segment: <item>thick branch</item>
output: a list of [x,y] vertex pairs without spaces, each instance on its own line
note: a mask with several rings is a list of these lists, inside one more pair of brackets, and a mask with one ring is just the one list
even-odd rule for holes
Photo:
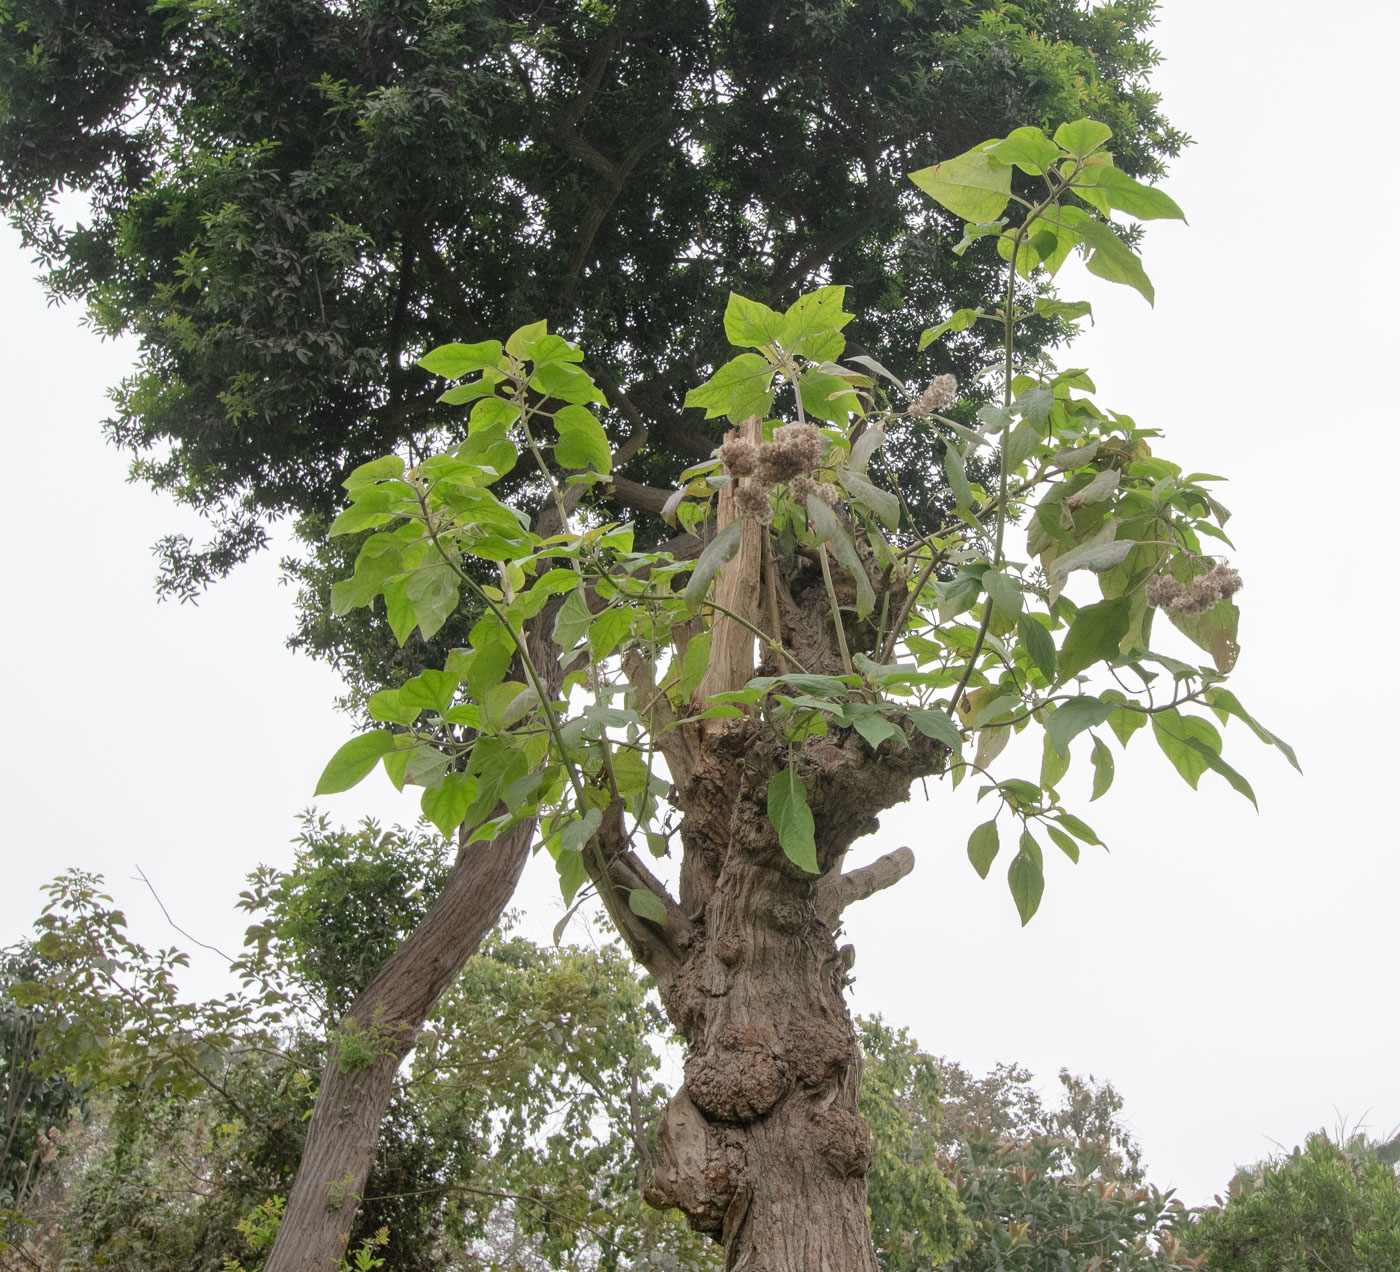
[[915,863],[914,853],[906,846],[897,849],[860,868],[829,879],[823,887],[816,901],[818,916],[829,928],[834,928],[844,910],[850,905],[894,885],[911,872]]

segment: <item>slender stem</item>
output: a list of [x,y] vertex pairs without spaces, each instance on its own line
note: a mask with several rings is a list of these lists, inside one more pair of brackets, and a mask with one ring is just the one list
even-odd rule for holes
[[838,601],[835,592],[825,543],[818,544],[818,549],[824,582],[844,669],[847,674],[853,674],[853,666],[846,639]]

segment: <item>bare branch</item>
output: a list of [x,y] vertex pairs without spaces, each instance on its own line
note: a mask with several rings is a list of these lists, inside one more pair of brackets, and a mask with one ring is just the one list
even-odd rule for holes
[[819,895],[816,904],[819,919],[833,929],[846,907],[893,885],[909,874],[914,867],[915,858],[911,849],[905,845],[879,858],[865,866],[827,880]]

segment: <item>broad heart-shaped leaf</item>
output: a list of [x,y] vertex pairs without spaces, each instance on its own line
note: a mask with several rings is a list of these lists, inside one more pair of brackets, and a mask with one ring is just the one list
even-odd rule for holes
[[1053,683],[1055,679],[1056,650],[1053,638],[1046,628],[1034,615],[1022,614],[1017,621],[1017,630],[1020,641],[1024,645],[1031,660],[1049,682]]
[[1071,625],[1059,654],[1059,679],[1064,682],[1097,662],[1116,658],[1131,617],[1131,607],[1128,598],[1117,598],[1081,608]]
[[438,561],[424,566],[407,576],[404,582],[405,597],[412,607],[416,622],[425,640],[432,638],[457,607],[459,592],[459,580],[455,571],[444,562]]
[[449,343],[431,350],[418,361],[417,365],[430,373],[449,379],[456,379],[475,371],[497,366],[501,359],[503,350],[500,341],[491,340],[474,344]]
[[977,147],[961,155],[910,174],[910,179],[933,199],[968,222],[987,223],[999,217],[1009,200],[1012,166],[990,155],[986,149]]
[[1100,122],[1085,118],[1071,123],[1062,124],[1054,134],[1054,143],[1075,157],[1084,157],[1099,149],[1112,138],[1112,129]]
[[731,344],[740,347],[761,347],[778,343],[784,317],[760,302],[748,299],[731,291],[724,317],[726,336]]
[[555,447],[555,458],[564,468],[583,469],[591,467],[600,473],[608,473],[611,468],[611,450],[602,426],[589,410],[579,405],[565,405],[556,412],[554,419],[559,435],[559,440]]
[[1058,316],[1072,321],[1082,317],[1092,315],[1092,308],[1090,302],[1084,301],[1067,302],[1041,296],[1035,303],[1035,313],[1044,316]]
[[969,837],[967,851],[970,862],[981,878],[986,879],[991,866],[999,850],[999,839],[996,821],[993,819],[976,827]]
[[1049,716],[1046,725],[1047,735],[1050,742],[1061,755],[1066,754],[1071,740],[1084,730],[1105,722],[1115,709],[1114,705],[1090,696],[1080,696],[1059,704]]
[[1008,619],[1013,618],[1020,614],[1023,603],[1023,596],[1020,586],[1010,575],[998,570],[989,570],[982,576],[982,583],[991,601]]
[[736,518],[715,536],[705,548],[696,563],[684,593],[684,601],[689,611],[693,614],[699,610],[705,599],[712,581],[721,566],[731,560],[738,550],[742,537],[744,521],[740,518]]
[[1062,157],[1061,147],[1050,140],[1039,128],[1026,126],[1015,129],[1004,139],[989,147],[988,153],[1003,163],[1013,164],[1032,176],[1039,176],[1049,171]]
[[845,340],[839,331],[855,316],[842,310],[845,285],[826,285],[802,296],[787,309],[778,328],[778,342],[786,352],[801,355],[810,361],[818,363],[837,360],[845,349]]
[[352,739],[337,750],[323,771],[314,793],[317,796],[336,793],[350,789],[370,773],[382,757],[395,746],[395,734],[387,730],[375,730]]
[[462,823],[477,794],[477,780],[463,773],[448,773],[438,787],[425,789],[421,799],[421,811],[443,836],[451,836]]
[[[1026,831],[1021,838],[1021,850],[1013,860],[1008,871],[1008,883],[1023,926],[1027,924],[1038,909],[1044,890],[1043,866],[1037,858],[1040,854],[1037,846]],[[1036,850],[1035,856],[1028,850],[1026,844],[1027,839]]]
[[593,619],[583,589],[579,588],[568,596],[557,613],[552,632],[553,641],[566,653],[574,649],[586,634]]
[[775,368],[760,353],[741,354],[722,365],[709,380],[687,393],[684,406],[704,408],[708,419],[726,415],[736,424],[753,414],[767,415],[773,399],[772,381]]
[[355,490],[382,480],[401,478],[405,469],[405,461],[397,455],[388,455],[362,464],[352,471],[342,484],[348,490]]
[[807,802],[805,787],[799,775],[793,770],[785,769],[773,775],[767,787],[767,807],[769,818],[777,833],[780,844],[786,856],[802,869],[813,875],[821,873],[816,854],[813,816]]
[[980,310],[964,308],[956,311],[947,319],[933,328],[924,330],[920,337],[918,348],[921,352],[933,341],[946,332],[960,332],[973,324],[979,315]]

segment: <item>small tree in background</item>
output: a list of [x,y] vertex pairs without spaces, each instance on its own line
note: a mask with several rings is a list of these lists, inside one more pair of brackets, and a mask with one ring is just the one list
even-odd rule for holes
[[1305,1145],[1238,1172],[1230,1184],[1228,1199],[1205,1211],[1186,1235],[1185,1243],[1195,1256],[1193,1266],[1221,1272],[1389,1272],[1400,1267],[1400,1185],[1394,1168],[1400,1155],[1400,1136],[1380,1144],[1358,1134],[1339,1144],[1322,1131],[1309,1137]]

